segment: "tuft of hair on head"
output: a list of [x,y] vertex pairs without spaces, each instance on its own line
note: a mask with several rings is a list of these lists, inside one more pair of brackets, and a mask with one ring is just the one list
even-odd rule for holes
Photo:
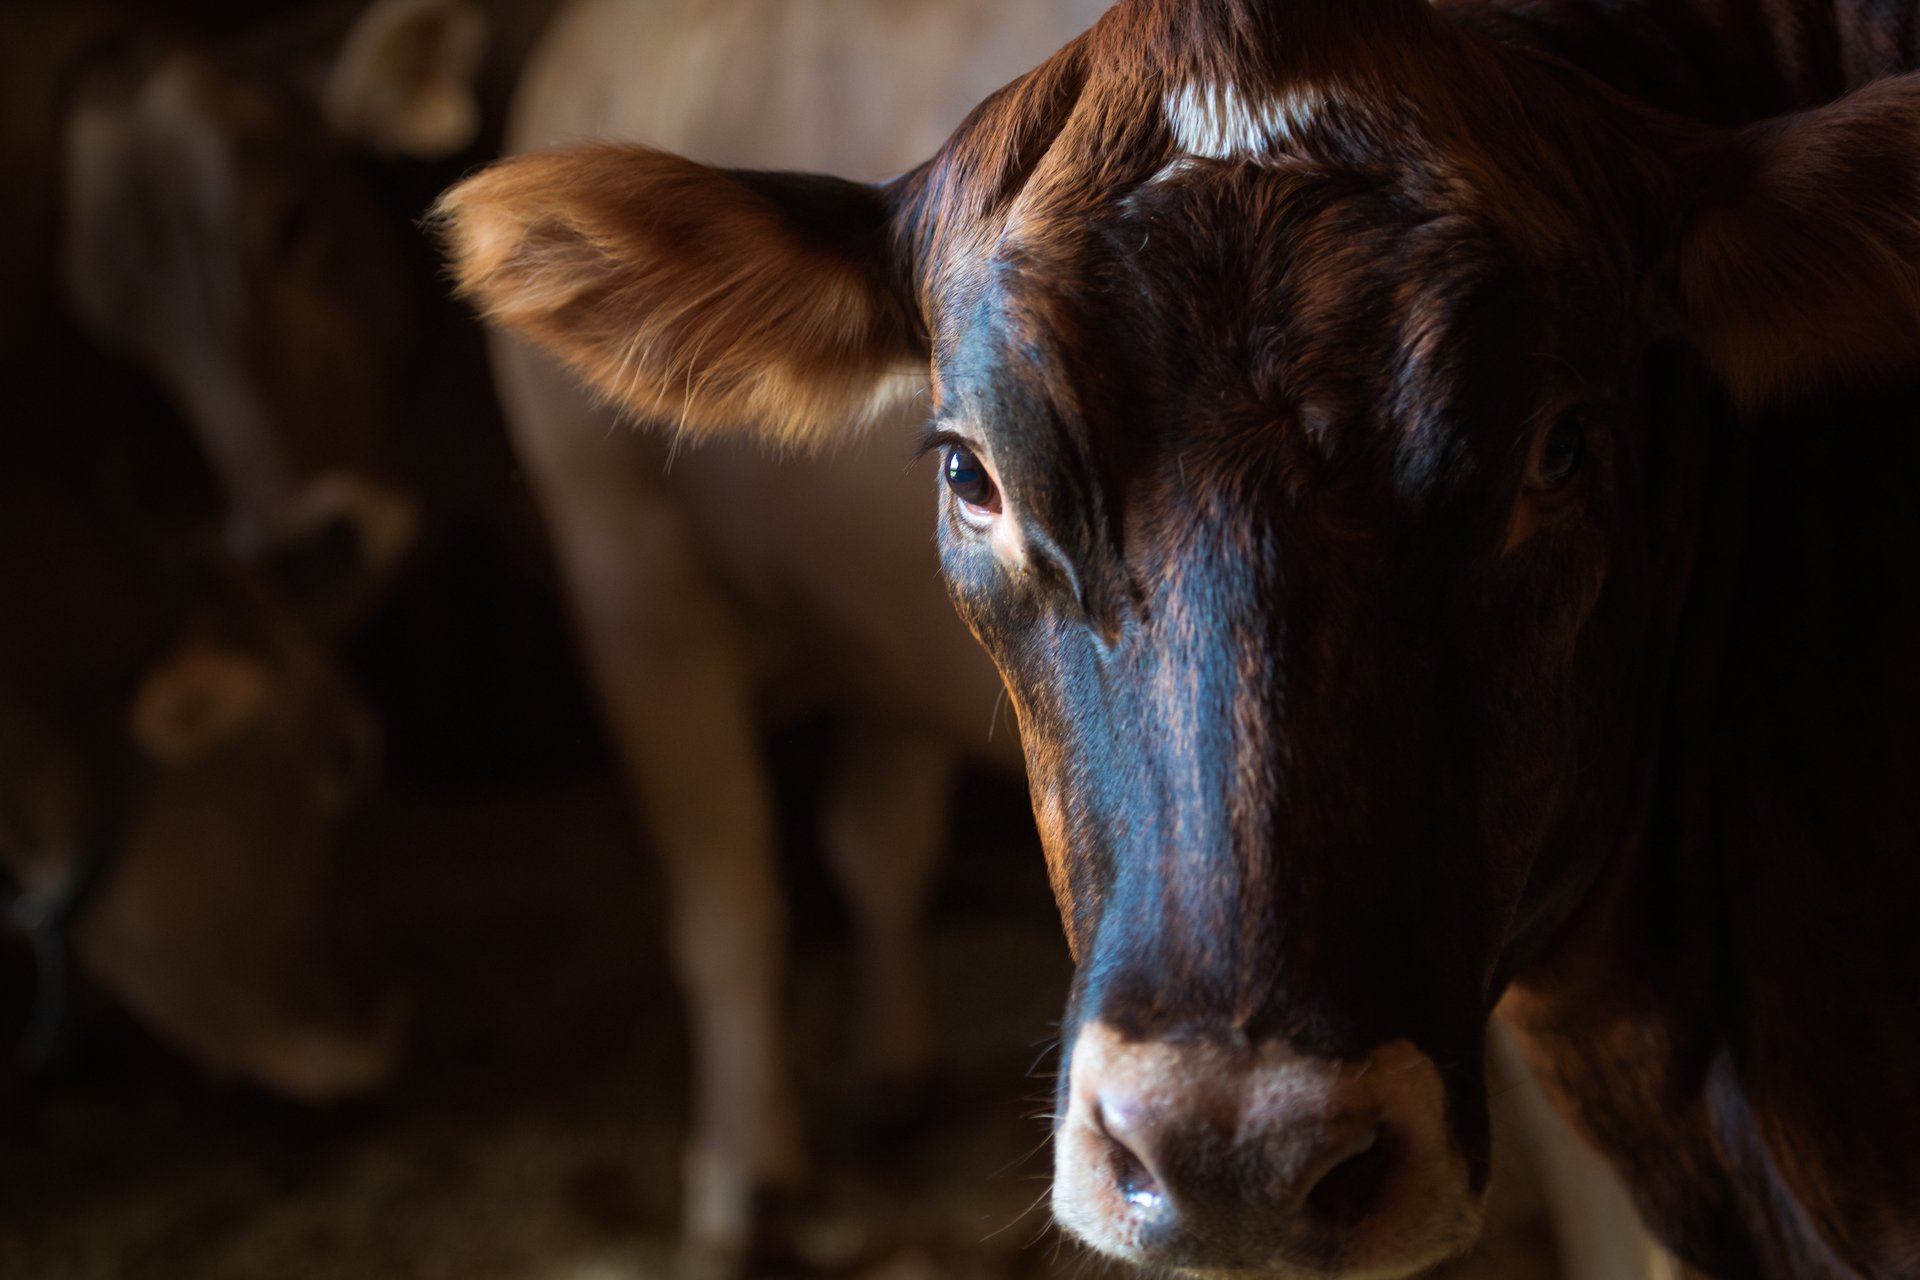
[[745,429],[784,445],[815,446],[855,428],[925,385],[928,349],[896,265],[887,192],[829,177],[719,170],[646,147],[599,145],[511,158],[471,176],[445,193],[430,216],[448,255],[457,290],[489,320],[547,349],[611,402],[640,417],[696,434]]

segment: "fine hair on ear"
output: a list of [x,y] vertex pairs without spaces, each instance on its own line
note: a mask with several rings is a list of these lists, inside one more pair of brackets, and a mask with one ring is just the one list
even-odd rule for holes
[[614,405],[696,434],[745,427],[782,444],[819,444],[924,386],[928,352],[895,259],[887,191],[825,176],[722,171],[648,148],[601,145],[519,157],[493,166],[448,191],[434,213],[458,289],[490,320],[548,349]]

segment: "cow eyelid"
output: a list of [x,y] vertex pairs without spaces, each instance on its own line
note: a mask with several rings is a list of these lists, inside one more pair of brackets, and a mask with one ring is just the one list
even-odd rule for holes
[[978,452],[980,446],[958,432],[929,425],[924,432],[913,456],[916,462],[932,454],[956,447]]
[[1585,420],[1578,410],[1570,410],[1556,415],[1538,427],[1529,443],[1526,464],[1525,488],[1536,495],[1549,496],[1564,492],[1578,476],[1586,460],[1588,444]]

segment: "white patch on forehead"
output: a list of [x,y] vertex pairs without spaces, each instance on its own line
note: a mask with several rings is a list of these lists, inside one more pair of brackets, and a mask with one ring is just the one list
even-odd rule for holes
[[1324,93],[1305,87],[1257,97],[1244,96],[1234,84],[1188,84],[1169,92],[1164,103],[1169,124],[1181,149],[1191,156],[1222,160],[1260,156],[1277,144],[1298,135],[1327,103]]
[[1196,160],[1190,156],[1180,156],[1165,165],[1148,180],[1148,185],[1157,185],[1175,180],[1196,167]]

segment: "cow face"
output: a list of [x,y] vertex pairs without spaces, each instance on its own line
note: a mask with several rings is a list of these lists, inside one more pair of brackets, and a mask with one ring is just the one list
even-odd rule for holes
[[414,506],[387,478],[384,447],[409,345],[400,243],[355,153],[372,150],[438,157],[471,141],[477,116],[469,84],[480,50],[477,17],[455,0],[384,0],[366,10],[327,62],[281,52],[211,51],[181,46],[142,51],[85,79],[65,125],[64,265],[73,311],[95,337],[138,363],[169,392],[213,460],[229,499],[231,542],[245,556],[271,558],[334,613],[347,612],[392,566],[413,536]]
[[1131,1255],[1258,1268],[1431,1263],[1469,1238],[1487,1150],[1477,1048],[1503,973],[1504,943],[1542,846],[1595,761],[1593,648],[1628,663],[1614,637],[1589,632],[1614,548],[1616,438],[1631,394],[1618,306],[1583,309],[1580,333],[1555,333],[1547,297],[1566,264],[1529,261],[1495,217],[1421,207],[1405,187],[1317,161],[1259,168],[1209,158],[1141,174],[1092,218],[1037,207],[1011,219],[977,269],[988,285],[936,328],[934,444],[947,463],[940,545],[957,607],[1001,667],[1028,744],[1029,777],[1056,894],[1080,965],[1069,1029],[1076,1045],[1062,1086],[1057,1210],[1081,1234]]
[[[1362,107],[1331,94],[1263,105],[1198,70],[1132,86],[1134,101],[1087,119],[1076,105],[995,226],[921,223],[936,405],[932,441],[947,461],[940,539],[955,601],[1004,674],[1028,742],[1030,781],[1062,913],[1079,960],[1060,1101],[1055,1209],[1066,1226],[1121,1256],[1192,1266],[1393,1274],[1438,1261],[1472,1237],[1488,1152],[1478,1045],[1507,970],[1512,923],[1542,908],[1534,867],[1552,837],[1562,864],[1594,833],[1570,820],[1619,737],[1604,715],[1633,691],[1635,609],[1601,606],[1613,559],[1639,550],[1616,517],[1635,489],[1639,322],[1632,246],[1592,228],[1622,223],[1619,192],[1516,183],[1478,143],[1474,120],[1430,126],[1416,103]],[[926,181],[980,153],[963,134]]]
[[401,1009],[394,996],[356,974],[338,925],[346,891],[338,843],[379,771],[376,722],[322,648],[246,576],[228,569],[202,574],[179,635],[143,669],[118,715],[117,742],[95,743],[75,729],[70,697],[50,717],[34,718],[31,699],[11,699],[0,722],[0,749],[22,784],[0,827],[0,853],[25,891],[50,894],[76,874],[75,853],[109,840],[112,854],[74,926],[73,943],[89,975],[158,1037],[214,1074],[313,1102],[363,1092],[386,1078],[398,1051]]
[[[1812,214],[1788,166],[1811,146],[1804,135],[1720,137],[1641,112],[1558,69],[1474,42],[1419,3],[1175,5],[1140,0],[982,107],[930,164],[881,192],[788,175],[722,174],[654,153],[604,150],[513,161],[454,190],[443,205],[461,284],[495,318],[544,342],[614,398],[698,430],[745,419],[781,436],[817,437],[856,419],[916,361],[933,375],[931,446],[945,458],[940,543],[957,606],[998,663],[1020,716],[1036,813],[1078,963],[1057,1116],[1056,1214],[1096,1248],[1134,1261],[1272,1275],[1407,1276],[1473,1237],[1488,1145],[1478,1043],[1505,981],[1633,822],[1636,720],[1662,653],[1671,578],[1652,566],[1657,511],[1692,461],[1656,422],[1665,338],[1682,338],[1746,398],[1851,361],[1912,358],[1912,279],[1862,269],[1913,239],[1912,221],[1843,218],[1848,169],[1833,173],[1834,225],[1794,246],[1777,233]],[[1781,335],[1834,303],[1787,254],[1812,251],[1900,336],[1789,347]],[[1858,151],[1872,111],[1800,123]],[[1752,270],[1781,286],[1756,308]]]

